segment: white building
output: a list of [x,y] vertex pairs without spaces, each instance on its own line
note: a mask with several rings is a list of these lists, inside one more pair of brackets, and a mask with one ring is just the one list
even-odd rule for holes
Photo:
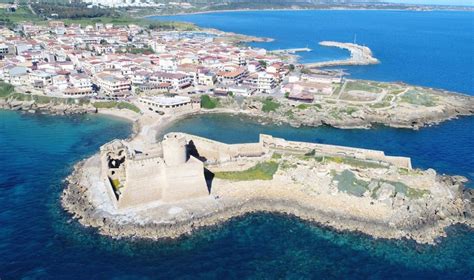
[[200,110],[200,100],[194,100],[189,97],[183,96],[175,96],[171,97],[163,96],[154,96],[152,97],[143,97],[139,99],[139,102],[146,105],[149,110],[158,113],[164,114],[168,114],[184,112],[195,112]]

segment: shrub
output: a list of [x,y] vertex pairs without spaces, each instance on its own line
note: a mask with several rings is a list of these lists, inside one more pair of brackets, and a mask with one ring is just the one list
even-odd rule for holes
[[217,107],[218,103],[218,99],[211,98],[210,96],[206,95],[202,95],[201,98],[201,107],[207,109],[213,109]]
[[13,93],[14,89],[14,87],[8,83],[0,82],[0,97],[3,98],[7,97],[8,96]]
[[121,109],[126,109],[139,113],[141,112],[139,108],[133,104],[126,102],[121,102],[109,101],[101,102],[103,101],[99,102],[94,102],[93,105],[95,108],[100,109],[110,109],[114,108]]
[[311,106],[307,104],[300,104],[296,107],[301,110],[305,110],[309,108]]
[[280,104],[278,102],[274,101],[270,98],[267,99],[263,101],[262,111],[265,112],[276,111],[280,106]]

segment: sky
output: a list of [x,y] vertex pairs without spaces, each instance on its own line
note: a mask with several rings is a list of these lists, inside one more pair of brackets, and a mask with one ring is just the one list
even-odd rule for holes
[[474,6],[474,0],[389,0],[386,2],[400,3],[419,4],[430,4],[449,5],[459,5]]

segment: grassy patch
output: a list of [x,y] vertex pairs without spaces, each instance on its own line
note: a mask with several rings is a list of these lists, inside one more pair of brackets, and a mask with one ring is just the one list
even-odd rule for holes
[[5,9],[0,9],[0,23],[9,27],[13,27],[16,24],[22,22],[26,22],[26,21],[38,23],[39,22],[43,22],[47,23],[43,19],[31,13],[31,10],[29,9],[25,6],[19,6],[17,10],[14,12],[10,12]]
[[335,175],[333,179],[338,181],[337,186],[340,192],[341,191],[355,196],[362,197],[367,190],[368,192],[368,182],[361,180],[360,180],[356,178],[354,173],[348,170],[345,170],[339,174]]
[[0,98],[4,98],[10,96],[14,91],[14,87],[8,83],[0,82]]
[[137,113],[139,113],[141,112],[139,108],[133,104],[126,102],[107,101],[103,102],[102,101],[100,102],[95,102],[92,104],[95,108],[100,109],[110,109],[114,108],[121,109],[127,109]]
[[367,169],[368,168],[388,168],[388,166],[381,163],[376,162],[368,160],[359,159],[350,157],[327,156],[316,155],[314,150],[302,156],[297,157],[302,160],[315,160],[322,163],[333,162],[339,164],[346,164],[352,167]]
[[272,154],[272,159],[277,160],[282,158],[282,155],[280,153],[276,153],[276,152]]
[[348,115],[350,115],[355,112],[359,110],[358,108],[352,107],[348,107],[344,109],[343,112],[344,112]]
[[340,119],[338,120],[342,119],[340,115],[340,112],[336,109],[334,109],[330,111],[329,115],[335,119]]
[[301,110],[305,110],[311,107],[310,106],[309,104],[300,104],[296,107]]
[[378,187],[374,189],[371,196],[376,199],[376,192],[384,182],[393,186],[394,186],[396,194],[397,193],[403,193],[407,198],[412,199],[417,199],[422,197],[425,195],[429,194],[431,192],[428,190],[423,190],[412,188],[401,182],[391,181],[386,180],[382,180],[378,181]]
[[371,105],[372,108],[385,108],[389,106],[390,106],[392,99],[393,101],[394,96],[389,94],[387,94],[382,100],[382,101],[375,104]]
[[406,195],[409,198],[413,199],[417,199],[422,197],[430,193],[430,191],[426,190],[421,190],[408,187]]
[[345,87],[345,91],[361,91],[365,92],[378,93],[382,92],[381,88],[377,87],[365,82],[359,81],[350,81],[346,83]]
[[429,94],[415,90],[409,90],[409,91],[402,95],[401,100],[403,102],[409,103],[414,105],[418,105],[428,107],[436,106],[436,98]]
[[262,111],[264,112],[268,112],[275,111],[280,107],[280,103],[277,102],[270,98],[268,98],[263,101]]
[[294,168],[298,167],[297,166],[296,164],[291,164],[287,161],[283,161],[280,165],[279,168],[283,170],[288,170]]
[[259,163],[253,167],[243,171],[227,172],[216,172],[214,177],[221,179],[239,181],[265,180],[271,180],[278,169],[279,165],[277,162],[271,161]]
[[208,95],[202,95],[201,98],[201,107],[207,109],[213,109],[217,107],[219,103],[219,99],[215,98],[212,98]]

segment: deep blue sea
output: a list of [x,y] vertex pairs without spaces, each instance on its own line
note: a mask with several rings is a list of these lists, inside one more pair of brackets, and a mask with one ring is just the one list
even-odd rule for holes
[[355,78],[389,81],[402,81],[413,84],[445,89],[466,93],[474,94],[474,12],[421,12],[399,11],[329,11],[319,10],[317,11],[253,11],[201,14],[161,17],[153,17],[159,20],[173,20],[193,22],[200,26],[215,28],[222,30],[256,36],[274,38],[272,43],[256,43],[251,45],[271,49],[279,49],[309,47],[313,52],[300,53],[302,62],[311,62],[344,58],[349,56],[349,52],[338,49],[319,46],[318,42],[328,40],[347,42],[355,42],[370,47],[382,64],[372,66],[344,67]]
[[[121,120],[99,116],[80,116],[66,117],[35,115],[0,110],[0,279],[247,279],[273,279],[277,278],[300,279],[314,278],[337,279],[474,279],[474,231],[463,227],[449,228],[449,237],[441,240],[437,246],[420,246],[408,241],[377,240],[355,233],[339,233],[285,216],[257,214],[235,219],[217,228],[203,230],[177,241],[150,242],[146,241],[114,240],[98,235],[94,229],[85,229],[62,211],[59,201],[64,179],[76,162],[96,152],[99,146],[115,138],[125,138],[131,133],[131,125]],[[312,41],[352,38],[357,32],[357,40],[370,46],[383,63],[373,67],[352,68],[351,72],[364,78],[398,80],[474,94],[472,76],[473,15],[466,13],[358,12],[337,11],[329,12],[265,12],[239,13],[200,15],[192,16],[209,23],[226,30],[277,38],[271,48],[296,47],[310,45]],[[167,131],[186,131],[229,143],[256,141],[259,133],[267,133],[293,140],[348,145],[386,150],[387,154],[411,156],[415,167],[434,168],[440,172],[463,175],[474,180],[474,118],[464,118],[417,131],[383,128],[372,130],[340,130],[329,128],[291,128],[286,126],[262,125],[241,117],[214,115],[186,119],[171,126]],[[336,50],[319,50],[329,58],[345,57],[346,53]],[[279,30],[307,40],[278,38]],[[385,48],[384,44],[410,46],[405,51]],[[287,31],[307,18],[307,26],[298,31]],[[281,17],[286,14],[292,17],[281,23]],[[436,56],[430,55],[438,48],[443,50]],[[441,44],[442,36],[453,39]],[[422,50],[431,40],[432,46],[426,50]],[[406,35],[407,31],[425,35]],[[397,55],[396,59],[390,58],[390,53]],[[311,13],[325,18],[311,17]],[[404,52],[409,56],[400,56]]]

